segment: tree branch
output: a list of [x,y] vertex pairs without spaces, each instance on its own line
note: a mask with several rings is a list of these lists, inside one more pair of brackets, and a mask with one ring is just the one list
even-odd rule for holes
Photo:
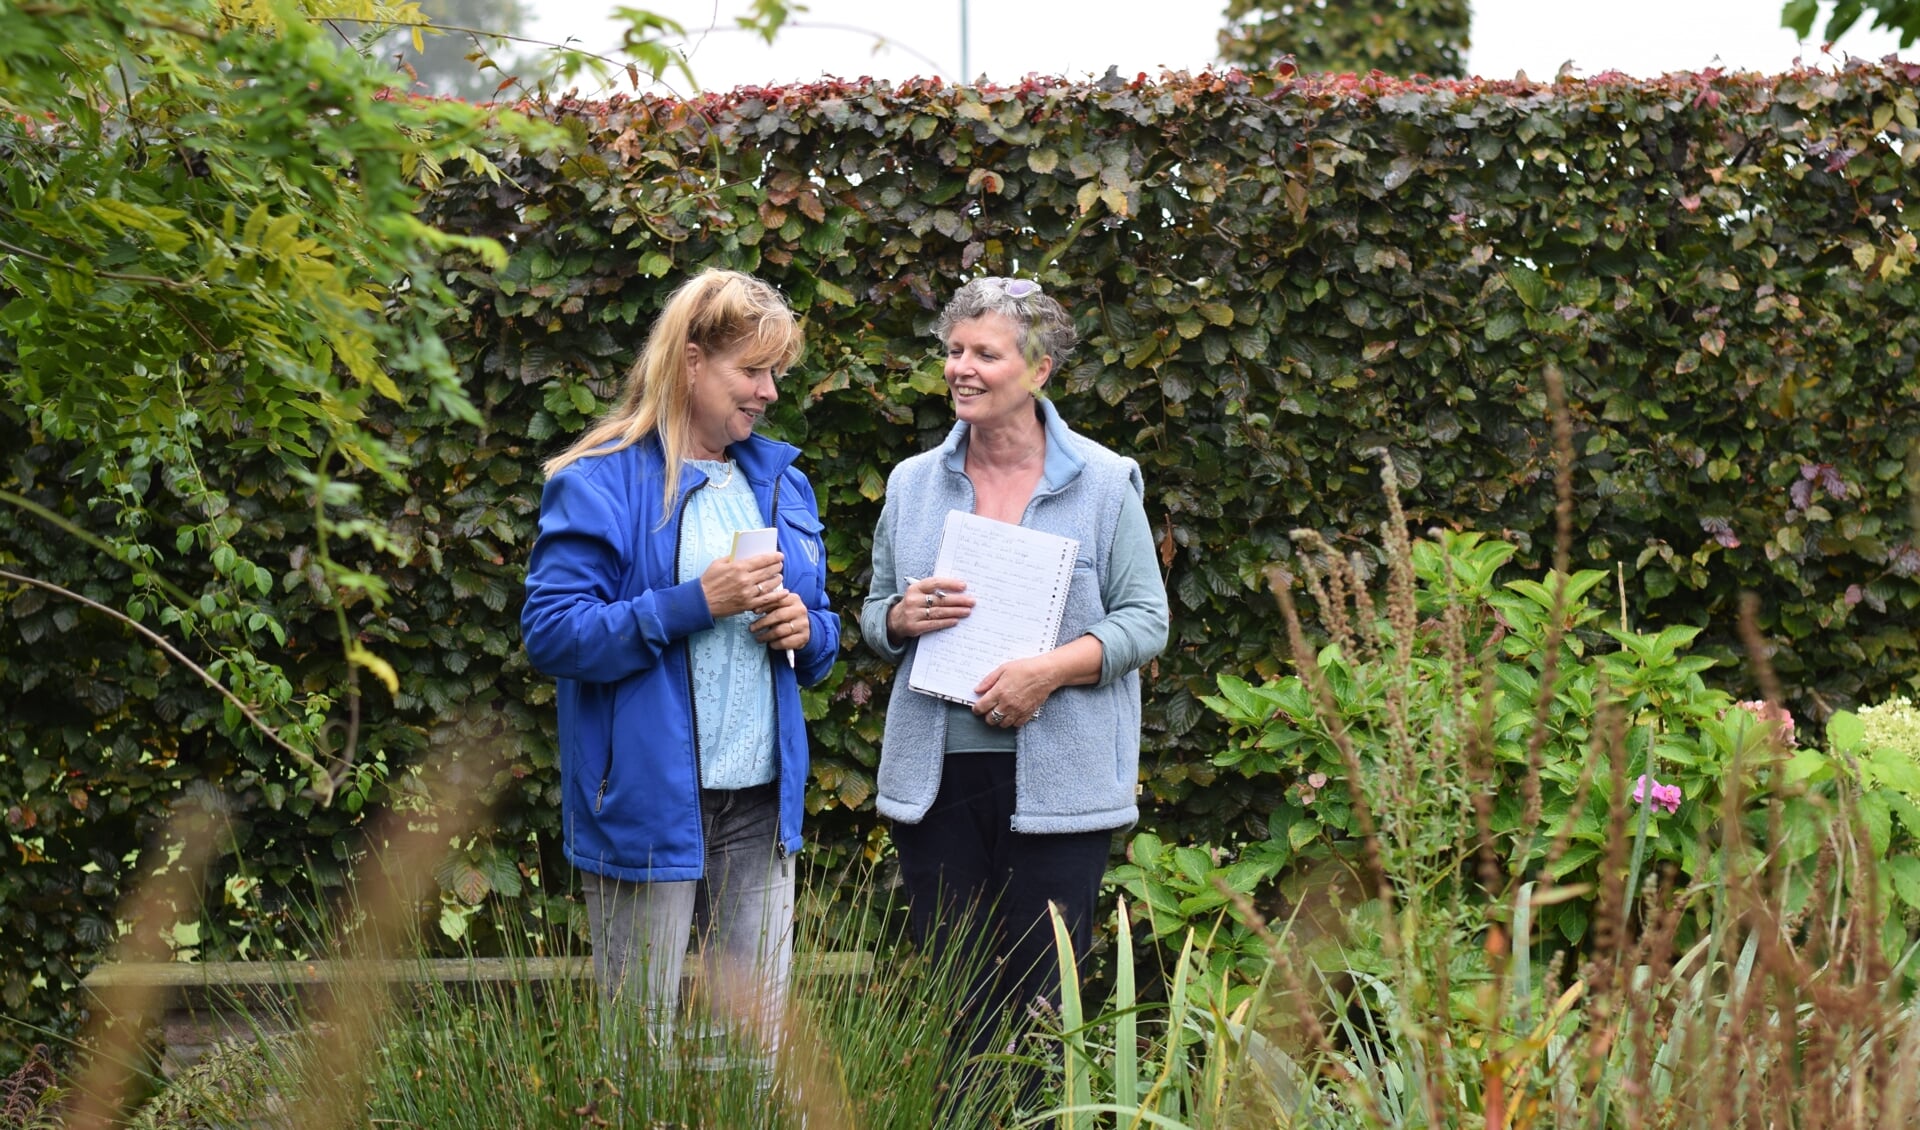
[[[160,286],[176,290],[193,290],[199,285],[198,280],[183,281],[157,276],[95,270],[93,273],[95,277]],[[68,266],[59,260],[12,244],[5,241],[0,241],[0,249],[31,259],[57,266]]]
[[[481,36],[556,50],[567,51],[600,61],[616,71],[626,71],[627,64],[607,56],[547,40],[501,32],[455,25],[424,21],[415,23],[401,22],[387,22],[385,26],[387,31],[405,28],[416,28],[441,32],[463,33],[472,36]],[[339,17],[310,17],[309,18],[334,23]],[[374,22],[370,21],[350,21],[355,22]]]
[[244,702],[207,671],[195,663],[157,633],[122,613],[105,605],[50,582],[0,569],[0,579],[43,589],[101,612],[133,629],[197,675],[225,698],[259,731],[275,744],[311,769],[319,769],[328,783],[326,800],[330,800],[333,787],[332,778],[313,757],[289,744]]
[[[30,513],[98,550],[131,569],[142,569],[146,567],[128,560],[111,544],[64,518],[55,512],[15,493],[0,489],[0,501]],[[156,585],[183,606],[195,604],[195,599],[149,568],[148,574]]]

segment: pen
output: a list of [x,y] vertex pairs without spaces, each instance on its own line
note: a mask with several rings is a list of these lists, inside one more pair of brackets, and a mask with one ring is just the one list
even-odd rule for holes
[[[793,649],[784,649],[790,670],[795,669],[795,654]],[[784,592],[784,584],[782,588]]]
[[[783,649],[790,669],[795,669],[796,663],[794,649]],[[761,614],[751,612],[747,614],[750,620],[757,620]]]
[[790,670],[795,669],[795,656],[794,649],[784,649]]
[[[925,579],[907,575],[904,579],[909,586],[919,583]],[[946,595],[945,590],[936,588],[934,595],[937,597],[942,597]]]

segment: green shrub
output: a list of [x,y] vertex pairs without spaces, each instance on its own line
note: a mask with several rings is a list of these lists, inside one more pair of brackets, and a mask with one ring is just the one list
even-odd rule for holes
[[[1190,1126],[1691,1126],[1712,1109],[1737,1126],[1750,1116],[1854,1127],[1897,1124],[1914,1114],[1916,1097],[1906,1080],[1920,1053],[1908,991],[1913,977],[1920,812],[1907,797],[1920,772],[1905,754],[1864,744],[1860,719],[1843,711],[1830,721],[1827,744],[1795,748],[1792,716],[1763,701],[1738,702],[1700,680],[1712,661],[1687,654],[1688,630],[1643,634],[1612,626],[1588,601],[1606,575],[1592,570],[1501,581],[1512,546],[1467,532],[1407,540],[1388,468],[1383,583],[1371,586],[1338,556],[1314,558],[1305,581],[1332,639],[1310,647],[1290,596],[1295,578],[1273,577],[1294,649],[1294,671],[1257,685],[1227,674],[1207,704],[1227,717],[1233,741],[1217,762],[1288,797],[1264,836],[1229,845],[1171,844],[1142,832],[1113,877],[1139,899],[1154,936],[1180,948],[1170,1010],[1234,1018],[1179,1062],[1233,1058],[1239,1077],[1204,1090],[1216,1101],[1156,1108]],[[1119,1038],[1128,999],[1089,1027],[1064,1022],[1070,1049]],[[1111,1095],[1081,1094],[1060,1112],[1157,1109],[1116,1081]],[[1163,1036],[1171,1060],[1183,1038]]]
[[[1410,600],[1391,595],[1377,611],[1343,563],[1313,585],[1336,637],[1316,654],[1317,681],[1290,674],[1258,685],[1227,674],[1206,704],[1227,719],[1231,740],[1214,762],[1281,795],[1263,835],[1239,845],[1227,867],[1206,867],[1202,848],[1171,849],[1186,867],[1154,868],[1169,852],[1154,836],[1138,835],[1118,879],[1168,916],[1155,930],[1169,933],[1231,897],[1336,860],[1358,873],[1378,864],[1399,875],[1454,853],[1460,881],[1487,884],[1472,858],[1484,852],[1498,882],[1468,898],[1500,895],[1508,878],[1551,880],[1567,896],[1539,910],[1536,928],[1581,947],[1599,908],[1610,820],[1632,827],[1634,876],[1664,874],[1669,884],[1720,880],[1730,810],[1751,843],[1768,844],[1803,883],[1813,874],[1842,801],[1864,826],[1881,879],[1898,878],[1890,905],[1920,911],[1920,890],[1906,879],[1920,819],[1913,795],[1920,773],[1909,757],[1860,745],[1861,724],[1843,712],[1830,725],[1831,748],[1792,749],[1792,719],[1760,702],[1739,702],[1701,679],[1714,661],[1687,652],[1693,628],[1638,633],[1603,623],[1613,613],[1590,602],[1608,576],[1600,571],[1501,581],[1497,572],[1513,555],[1513,546],[1472,533],[1441,532],[1408,547]],[[1355,793],[1381,812],[1378,862],[1360,857],[1368,827]],[[1457,822],[1476,818],[1484,823],[1485,845],[1458,837]],[[1708,920],[1704,904],[1677,936],[1687,942]],[[1906,938],[1891,922],[1887,946],[1897,955]],[[1449,890],[1405,893],[1406,897],[1460,897]],[[1803,887],[1789,900],[1793,910],[1809,896]],[[1333,610],[1353,599],[1352,618]]]
[[[342,567],[378,578],[390,601],[330,586],[311,551],[317,490],[258,449],[194,450],[240,556],[270,565],[270,585],[246,598],[287,635],[240,640],[267,678],[336,704],[306,724],[336,760],[353,731],[365,771],[345,802],[324,808],[303,792],[303,770],[243,726],[210,691],[122,626],[31,589],[0,593],[0,785],[12,866],[0,871],[0,997],[11,1015],[70,1029],[78,974],[115,932],[112,908],[170,808],[227,808],[193,948],[206,957],[285,952],[301,937],[300,905],[326,905],[364,843],[363,813],[392,804],[425,751],[460,752],[469,794],[425,800],[490,812],[429,896],[464,943],[492,949],[525,922],[473,911],[487,894],[517,891],[524,914],[564,915],[550,685],[528,669],[516,639],[517,596],[538,502],[538,463],[610,401],[651,315],[677,278],[710,262],[756,270],[781,286],[806,320],[810,345],[767,425],[801,446],[826,508],[833,600],[849,616],[864,591],[867,547],[887,468],[936,441],[950,421],[927,328],[954,281],[978,273],[1032,272],[1075,313],[1086,345],[1052,391],[1074,427],[1140,460],[1174,607],[1173,644],[1148,674],[1143,782],[1149,829],[1171,843],[1269,836],[1272,812],[1301,805],[1280,773],[1243,778],[1214,764],[1226,724],[1200,704],[1222,673],[1277,674],[1284,646],[1259,585],[1269,563],[1305,572],[1287,529],[1321,529],[1342,554],[1378,506],[1366,450],[1389,450],[1417,525],[1495,531],[1536,571],[1552,506],[1544,433],[1546,366],[1567,373],[1580,488],[1572,516],[1583,560],[1625,575],[1630,620],[1652,648],[1695,630],[1688,656],[1730,658],[1736,594],[1752,590],[1795,717],[1883,699],[1920,679],[1912,496],[1920,306],[1904,152],[1919,143],[1913,67],[1841,72],[1522,84],[1209,74],[1103,86],[1040,79],[1009,88],[829,83],[672,101],[646,98],[532,107],[575,139],[570,153],[489,149],[504,181],[451,164],[424,204],[427,220],[513,249],[505,271],[455,256],[443,268],[462,308],[439,327],[482,422],[453,428],[424,398],[370,408],[367,422],[407,463],[396,482],[341,476],[360,493],[330,513],[362,532],[332,546]],[[205,499],[162,467],[105,467],[0,403],[0,488],[84,529],[111,534],[118,509],[92,505],[97,483],[125,484],[155,544],[213,520]],[[889,672],[849,635],[844,665],[807,700],[816,746],[811,828],[832,863],[884,850],[869,803]],[[144,591],[138,579],[20,507],[0,503],[0,562],[124,610]],[[397,690],[374,689],[353,719],[336,693],[350,642],[391,665]],[[183,591],[232,603],[230,579],[187,547],[163,565]],[[1694,792],[1675,819],[1652,818],[1650,852],[1684,855]],[[1676,739],[1644,750],[1691,787]],[[1741,698],[1755,693],[1736,667],[1714,669]]]

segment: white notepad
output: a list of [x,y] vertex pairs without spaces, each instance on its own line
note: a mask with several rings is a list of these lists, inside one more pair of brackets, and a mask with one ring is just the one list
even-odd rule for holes
[[778,551],[777,529],[770,527],[736,531],[731,556],[735,561]]
[[1005,662],[1042,654],[1056,645],[1079,545],[1076,540],[955,510],[948,512],[933,575],[963,580],[976,603],[970,615],[952,627],[919,637],[909,679],[911,690],[970,705],[979,700],[974,688],[992,670]]

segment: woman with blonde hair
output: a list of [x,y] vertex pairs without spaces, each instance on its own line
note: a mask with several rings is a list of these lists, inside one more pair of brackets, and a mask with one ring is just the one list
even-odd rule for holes
[[[607,1003],[640,1005],[656,1044],[672,1034],[690,929],[698,946],[727,967],[729,985],[751,984],[749,1024],[772,1046],[791,964],[794,873],[809,760],[799,688],[825,678],[837,657],[841,625],[826,603],[824,541],[813,487],[794,465],[798,449],[754,433],[804,343],[792,312],[771,285],[738,271],[708,270],[677,288],[655,323],[616,407],[549,463],[522,616],[524,643],[535,668],[557,679],[564,848],[580,875],[589,916],[595,978]],[[735,534],[770,526],[779,551],[734,557]]]

